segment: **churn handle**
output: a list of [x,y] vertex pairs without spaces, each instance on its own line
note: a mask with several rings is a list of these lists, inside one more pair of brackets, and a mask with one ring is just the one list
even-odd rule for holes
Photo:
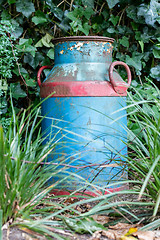
[[[109,68],[109,75],[110,81],[115,91],[120,94],[124,93],[128,88],[130,86],[131,82],[131,73],[130,69],[127,64],[121,61],[116,61],[112,63],[111,64]],[[116,82],[114,78],[113,77],[113,73],[114,67],[117,65],[121,65],[125,67],[127,74],[128,78],[127,81],[128,79],[127,83]]]
[[41,77],[40,79],[41,74],[44,69],[51,69],[54,67],[50,66],[43,66],[38,70],[37,77],[37,81],[40,88],[41,84]]

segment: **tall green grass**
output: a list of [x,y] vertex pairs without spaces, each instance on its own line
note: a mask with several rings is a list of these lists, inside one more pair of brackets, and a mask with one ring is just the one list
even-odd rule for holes
[[4,211],[0,210],[0,240],[2,240],[2,220],[3,212]]
[[[57,207],[56,205],[46,198],[47,194],[61,182],[65,181],[65,178],[59,181],[53,182],[49,185],[48,182],[50,178],[55,176],[59,173],[58,164],[45,164],[47,157],[54,148],[56,143],[53,138],[44,144],[44,138],[42,137],[40,125],[41,124],[40,111],[39,107],[33,109],[25,110],[19,115],[16,116],[12,103],[12,116],[9,128],[5,134],[1,125],[0,128],[0,199],[0,210],[3,211],[2,224],[7,223],[5,222],[16,224],[25,222],[25,225],[29,226],[29,222],[37,218],[42,218],[52,212],[56,211]],[[41,233],[43,232],[47,235],[47,227],[41,228],[37,227]],[[51,232],[50,235],[57,236],[57,234]],[[40,209],[39,205],[43,205],[45,207]],[[61,171],[65,170],[64,167]],[[41,163],[43,163],[43,168],[41,164]]]
[[[150,99],[146,99],[146,96],[135,90],[134,96],[129,94],[129,103],[126,109],[128,111],[129,127],[127,130],[128,134],[128,143],[125,144],[128,148],[128,155],[122,156],[119,154],[127,163],[129,171],[129,179],[121,183],[130,185],[130,189],[119,192],[114,192],[107,195],[102,195],[106,187],[99,187],[86,181],[74,173],[66,176],[66,178],[53,183],[48,187],[48,181],[51,177],[55,177],[60,171],[67,173],[67,167],[59,168],[59,165],[49,164],[40,165],[45,162],[47,157],[54,148],[57,143],[53,137],[50,141],[43,145],[41,144],[44,140],[40,131],[40,124],[41,120],[39,119],[40,111],[38,107],[32,110],[30,108],[30,115],[25,111],[20,115],[16,115],[12,105],[13,115],[7,133],[4,134],[2,126],[0,129],[0,207],[3,211],[3,224],[9,221],[13,225],[18,225],[22,227],[26,227],[45,236],[52,236],[58,239],[65,239],[59,235],[63,228],[68,228],[74,231],[86,231],[86,221],[91,222],[96,228],[92,228],[87,224],[88,232],[90,233],[99,228],[95,222],[89,218],[96,214],[103,214],[111,216],[118,216],[118,222],[120,218],[131,223],[136,222],[140,222],[145,219],[144,224],[151,222],[146,227],[148,229],[154,229],[160,225],[158,220],[151,223],[154,218],[160,214],[160,121],[160,91],[154,86],[156,94]],[[83,182],[84,186],[71,193],[71,196],[59,196],[60,201],[56,201],[56,196],[49,194],[50,190],[54,188],[63,181],[65,182],[70,177],[70,185],[77,176]],[[77,200],[65,205],[66,198],[74,197],[79,190],[83,191],[89,185],[97,195],[97,197],[87,196],[80,196]],[[84,213],[77,210],[77,207],[86,204],[93,204],[92,208]],[[115,186],[120,184],[120,182],[112,184]],[[138,213],[134,210],[138,209]]]
[[[154,203],[153,213],[152,214],[154,218],[160,211],[160,150],[160,93],[159,89],[155,86],[150,84],[148,87],[149,91],[144,94],[136,90],[134,95],[129,94],[130,100],[130,105],[128,106],[130,123],[133,127],[132,130],[128,130],[128,138],[129,140],[128,145],[129,153],[127,159],[130,171],[130,176],[134,179],[140,181],[140,184],[135,186],[139,189],[139,195],[138,199],[140,200],[145,192]],[[154,90],[154,95],[151,89]]]

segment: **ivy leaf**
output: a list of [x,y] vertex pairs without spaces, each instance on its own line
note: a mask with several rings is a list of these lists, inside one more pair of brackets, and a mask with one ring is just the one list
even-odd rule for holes
[[130,56],[126,55],[126,64],[130,65],[128,66],[133,66],[136,70],[137,74],[140,75],[140,71],[142,70],[142,63],[141,58],[144,56],[141,54],[136,56],[134,53],[132,56],[132,59]]
[[44,60],[44,55],[43,57],[42,53],[38,52],[37,51],[34,58],[31,54],[26,53],[24,57],[24,63],[28,63],[33,69],[37,69],[36,68],[40,63],[41,62]]
[[120,16],[114,16],[113,13],[109,19],[109,21],[111,21],[112,22],[115,27],[117,23],[118,23],[119,17]]
[[16,0],[8,0],[8,3],[11,4],[16,2]]
[[139,20],[137,16],[137,7],[133,6],[135,5],[131,5],[127,7],[126,12],[128,17],[134,20],[134,23],[139,23]]
[[87,7],[83,13],[87,20],[89,20],[91,16],[94,12],[92,8],[91,7]]
[[[0,87],[0,95],[1,99],[0,104],[0,115],[3,114],[5,114],[7,111],[8,107],[7,104],[8,106],[6,98],[2,97],[3,93],[2,89]],[[1,94],[2,92],[2,96]],[[2,119],[1,120],[2,122]]]
[[26,69],[20,66],[20,68],[21,69],[17,69],[17,68],[12,71],[15,73],[18,77],[19,75],[19,70],[20,70],[21,75],[23,76],[28,75],[28,73]]
[[156,66],[156,67],[151,68],[151,71],[150,76],[154,78],[158,81],[160,81],[160,66]]
[[94,0],[82,0],[83,5],[86,6],[93,8],[94,8]]
[[84,26],[80,25],[78,26],[78,30],[82,31],[85,35],[88,35],[89,33],[89,31],[91,27],[90,24],[89,26],[87,22],[82,25]]
[[25,1],[27,0],[18,0],[16,3],[16,8],[17,12],[21,12],[24,16],[28,18],[33,12],[35,12],[34,4],[30,1],[29,0]]
[[27,79],[26,82],[27,86],[32,87],[36,87],[37,83],[36,83],[35,79]]
[[64,12],[63,11],[63,10],[58,7],[54,4],[52,2],[51,7],[51,9],[50,9],[52,13],[53,13],[55,17],[61,21],[62,21]]
[[51,40],[54,38],[49,34],[48,33],[43,37],[36,43],[35,47],[43,47],[44,46],[50,48],[50,47],[54,47],[54,44],[52,44]]
[[71,13],[70,11],[67,15],[67,17],[73,21],[77,20],[77,19],[82,17],[84,13],[84,9],[80,6],[81,7],[75,8]]
[[138,24],[134,22],[131,22],[132,27],[134,31],[138,30]]
[[27,96],[26,92],[23,90],[22,89],[20,85],[20,83],[14,83],[10,84],[10,86],[13,98],[17,99],[18,101],[19,98],[23,98]]
[[74,17],[74,12],[72,11],[73,12],[69,12],[67,15],[67,16],[70,20],[75,21],[76,19],[75,15]]
[[17,39],[21,36],[23,32],[23,28],[19,26],[18,27],[17,26],[11,35],[12,36],[16,39]]
[[111,9],[120,1],[118,0],[106,0],[109,7]]
[[54,59],[54,48],[53,48],[49,50],[47,54],[47,55],[50,59]]
[[109,27],[108,29],[107,27],[107,32],[110,33],[114,33],[115,32],[115,28],[113,27]]
[[110,15],[108,11],[105,9],[102,13],[103,17],[104,15],[105,20],[109,18]]
[[84,28],[82,27],[82,23],[80,19],[76,19],[76,20],[71,22],[70,25],[75,33],[76,32],[77,32],[78,29],[81,31],[80,29]]
[[19,45],[17,45],[18,50],[21,52],[26,52],[30,53],[34,58],[35,56],[36,47],[35,47],[31,45],[32,43],[32,39],[25,39],[21,38],[19,42]]
[[32,22],[36,23],[35,24],[35,25],[42,24],[48,21],[47,20],[47,19],[43,17],[38,16],[40,17],[36,16],[35,16],[32,18]]
[[63,19],[59,25],[59,26],[63,31],[68,32],[70,29],[70,25],[69,24],[70,20],[66,17],[67,14],[66,13],[68,11],[65,11],[65,17]]
[[119,40],[120,44],[123,45],[123,46],[128,48],[129,46],[129,41],[127,37],[125,36],[123,36],[122,39]]
[[142,53],[144,52],[144,42],[141,40],[142,41],[138,41],[140,45]]
[[153,49],[153,51],[154,57],[160,59],[160,49]]
[[154,0],[151,0],[149,6],[146,4],[141,4],[139,7],[137,14],[137,16],[139,16],[145,19],[146,24],[150,25],[154,27],[158,17],[159,17],[160,6],[160,2],[159,4],[158,1]]
[[86,233],[92,233],[99,230],[106,230],[106,229],[102,224],[98,223],[90,217],[85,217],[87,218],[84,218],[80,220],[76,220],[68,218],[69,219],[65,218],[64,221],[69,228],[77,233],[83,234]]

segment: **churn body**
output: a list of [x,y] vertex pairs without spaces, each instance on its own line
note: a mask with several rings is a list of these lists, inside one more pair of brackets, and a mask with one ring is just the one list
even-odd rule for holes
[[[40,78],[41,71],[49,66],[41,68],[38,74],[38,82],[40,86],[40,90],[41,98],[46,100],[42,102],[42,115],[45,116],[42,122],[42,131],[47,136],[46,140],[52,137],[57,142],[56,147],[50,155],[48,161],[62,162],[62,166],[71,166],[67,171],[78,174],[79,178],[75,178],[74,184],[66,181],[62,188],[70,190],[76,190],[82,183],[82,178],[95,185],[105,188],[111,187],[115,190],[126,187],[122,184],[110,186],[110,184],[119,182],[127,176],[125,169],[125,161],[119,156],[127,154],[127,149],[125,144],[127,141],[127,132],[126,134],[127,121],[125,109],[121,110],[126,104],[126,91],[129,86],[131,79],[130,71],[127,65],[122,62],[112,62],[112,44],[114,39],[103,37],[70,37],[66,38],[54,39],[55,49],[55,60],[53,68],[42,84]],[[117,72],[114,68],[115,65],[123,65],[126,69],[128,76],[128,83],[124,82]],[[58,180],[53,178],[52,181]],[[65,177],[63,175],[58,177]]]

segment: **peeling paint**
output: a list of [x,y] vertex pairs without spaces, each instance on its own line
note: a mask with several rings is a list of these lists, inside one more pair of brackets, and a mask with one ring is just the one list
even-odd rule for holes
[[74,46],[71,47],[67,49],[70,50],[72,51],[74,48]]
[[79,49],[85,44],[82,42],[77,42],[79,43],[75,45],[75,47],[77,50],[81,50]]
[[60,54],[63,54],[64,52],[64,50],[62,50],[61,49]]

